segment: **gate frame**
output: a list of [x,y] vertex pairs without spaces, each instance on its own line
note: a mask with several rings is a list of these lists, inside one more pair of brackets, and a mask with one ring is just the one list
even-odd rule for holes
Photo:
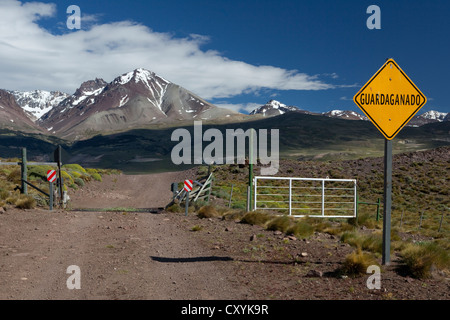
[[[330,218],[357,218],[357,206],[358,202],[357,195],[357,179],[341,179],[319,178],[308,178],[286,177],[275,177],[261,176],[257,176],[253,178],[254,186],[254,203],[253,210],[257,210],[257,179],[266,180],[289,180],[289,202],[288,200],[289,207],[287,208],[289,211],[289,216],[296,217],[303,217],[307,216],[311,217]],[[322,215],[292,215],[292,180],[299,181],[321,181],[322,189],[321,188],[322,195],[321,199],[322,199],[321,207]],[[325,182],[353,182],[354,184],[353,191],[354,189],[353,211],[353,215],[325,215]],[[260,208],[258,209],[265,210],[269,209],[276,210],[280,208]]]

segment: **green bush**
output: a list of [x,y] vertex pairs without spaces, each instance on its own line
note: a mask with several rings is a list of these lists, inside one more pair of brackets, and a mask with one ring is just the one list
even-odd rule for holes
[[65,184],[70,185],[74,184],[74,180],[73,179],[66,171],[62,170],[61,171],[61,175],[63,179]]
[[74,180],[75,184],[79,186],[79,187],[83,187],[85,183],[83,179],[79,178],[75,178]]
[[91,173],[91,176],[94,180],[99,181],[101,182],[102,180],[102,178],[100,174],[96,173]]
[[28,166],[28,177],[32,178],[36,178],[44,182],[48,181],[47,180],[47,174],[48,170],[54,169],[53,167],[49,166]]
[[63,168],[72,170],[80,172],[80,173],[85,174],[87,173],[85,169],[78,164],[67,164],[62,166]]
[[74,179],[83,177],[82,176],[82,174],[81,173],[76,171],[74,171],[70,172],[70,173],[73,178]]

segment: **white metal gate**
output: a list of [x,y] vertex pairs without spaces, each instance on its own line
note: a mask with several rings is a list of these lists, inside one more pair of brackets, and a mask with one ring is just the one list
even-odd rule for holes
[[357,203],[357,185],[355,179],[332,179],[310,178],[270,177],[258,176],[254,178],[254,210],[274,210],[284,212],[295,217],[302,217],[307,215],[311,217],[344,218],[349,218],[356,217]]

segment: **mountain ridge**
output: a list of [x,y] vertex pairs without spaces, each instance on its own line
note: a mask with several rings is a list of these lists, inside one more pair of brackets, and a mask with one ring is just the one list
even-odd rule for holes
[[[248,114],[244,114],[215,106],[186,89],[169,81],[153,72],[142,68],[138,68],[118,76],[109,83],[100,78],[83,82],[72,95],[56,91],[37,90],[25,92],[4,90],[8,108],[3,107],[3,120],[0,124],[1,127],[17,130],[30,130],[73,140],[86,138],[95,133],[107,133],[152,126],[172,126],[183,125],[187,122],[195,120],[209,121],[213,123],[248,121],[278,116],[292,112],[350,120],[368,120],[366,116],[354,111],[336,109],[326,112],[319,113],[301,109],[295,106],[288,106],[276,100],[270,100],[265,104],[257,107]],[[409,122],[407,126],[420,126],[425,124],[450,120],[449,114],[432,110],[416,116]],[[21,106],[23,113],[16,107]],[[32,124],[26,118],[31,119]]]

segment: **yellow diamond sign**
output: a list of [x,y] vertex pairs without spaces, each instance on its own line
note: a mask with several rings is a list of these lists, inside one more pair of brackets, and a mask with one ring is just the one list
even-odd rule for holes
[[402,129],[427,101],[426,97],[422,93],[397,64],[393,59],[389,59],[380,69],[362,88],[353,98],[354,101],[364,113],[389,141],[393,139],[398,132]]

